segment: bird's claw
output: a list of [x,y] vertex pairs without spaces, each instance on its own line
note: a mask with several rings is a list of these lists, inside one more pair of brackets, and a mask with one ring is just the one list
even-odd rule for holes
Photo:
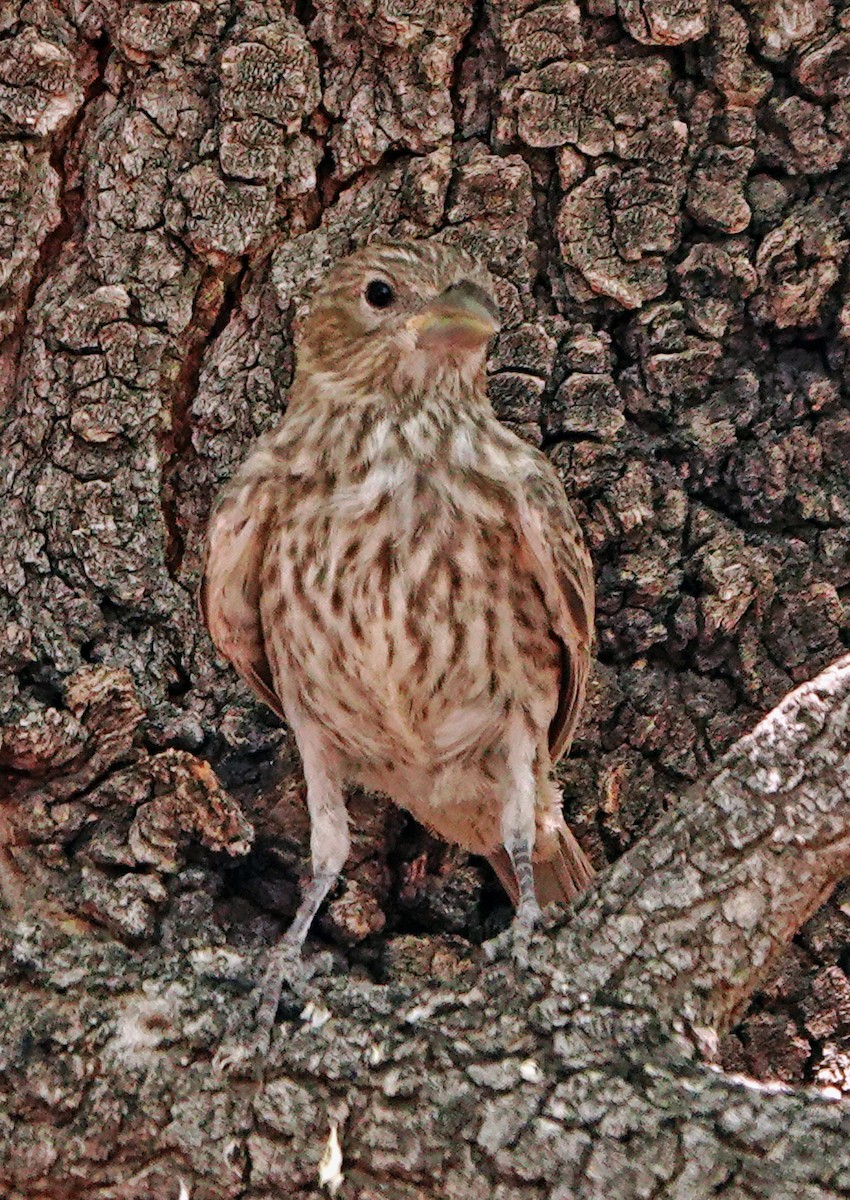
[[212,1059],[212,1068],[214,1072],[221,1075],[246,1076],[255,1076],[261,1063],[261,1059],[258,1053],[259,1048],[256,1041],[250,1042],[226,1042],[221,1044]]
[[271,1047],[271,1040],[280,999],[285,991],[289,991],[300,1001],[306,998],[309,982],[316,976],[329,974],[333,967],[333,956],[328,952],[321,952],[307,960],[302,957],[300,947],[285,944],[274,948],[262,982],[253,993],[256,1005],[256,1015],[253,1036],[244,1042],[230,1041],[222,1044],[213,1059],[213,1069],[220,1073],[256,1078],[260,1077]]
[[260,999],[258,1012],[262,1012],[264,1004],[273,1004],[272,1019],[276,1013],[279,1000],[286,990],[300,1000],[306,998],[309,984],[314,978],[332,974],[334,964],[333,955],[328,951],[321,951],[307,959],[303,957],[299,947],[283,946],[274,949],[259,991]]
[[283,944],[273,948],[259,991],[259,1012],[267,1005],[274,1004],[273,1017],[276,1011],[281,996],[286,989],[301,999],[314,972],[310,960],[305,961],[302,956],[300,947]]
[[510,957],[519,971],[527,971],[529,964],[529,948],[532,935],[543,914],[536,903],[533,908],[529,906],[524,910],[517,912],[511,924],[506,930],[485,942],[483,946],[486,956],[490,961]]

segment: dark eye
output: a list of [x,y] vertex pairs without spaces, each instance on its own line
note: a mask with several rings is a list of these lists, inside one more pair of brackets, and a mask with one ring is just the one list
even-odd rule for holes
[[371,307],[378,309],[384,309],[391,305],[395,298],[395,294],[391,286],[385,280],[374,279],[367,284],[364,295],[367,302]]

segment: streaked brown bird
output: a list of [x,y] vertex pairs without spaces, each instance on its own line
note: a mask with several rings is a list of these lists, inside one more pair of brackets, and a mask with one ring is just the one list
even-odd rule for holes
[[286,415],[277,429],[263,438],[224,490],[211,518],[201,604],[214,643],[261,698],[291,725],[303,761],[310,817],[313,878],[267,972],[261,1022],[271,1026],[284,977],[296,969],[309,925],[347,860],[350,833],[342,786],[351,779],[384,793],[442,837],[489,858],[518,907],[511,930],[514,952],[521,961],[542,903],[572,899],[587,886],[593,870],[565,823],[551,768],[570,745],[585,695],[592,636],[594,588],[590,557],[560,481],[546,457],[499,424],[485,393],[486,347],[500,325],[490,276],[467,255],[440,243],[369,245],[337,265],[317,291],[304,326]]

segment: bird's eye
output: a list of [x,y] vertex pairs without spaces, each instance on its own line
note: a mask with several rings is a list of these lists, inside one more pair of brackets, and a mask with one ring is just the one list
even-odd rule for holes
[[366,286],[364,295],[367,302],[371,307],[378,309],[384,309],[390,306],[395,298],[395,294],[391,286],[385,280],[373,279]]

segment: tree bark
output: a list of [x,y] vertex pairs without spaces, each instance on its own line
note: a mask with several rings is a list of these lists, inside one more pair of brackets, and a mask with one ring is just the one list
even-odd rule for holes
[[[339,1122],[346,1196],[492,1196],[838,1196],[850,1189],[843,1110],[809,1094],[763,1093],[700,1065],[764,980],[760,1002],[716,1052],[725,1065],[850,1090],[850,912],[844,899],[819,911],[777,966],[777,955],[846,871],[845,790],[847,660],[829,669],[721,758],[788,691],[839,658],[850,641],[850,393],[847,380],[850,111],[848,12],[828,0],[714,0],[602,0],[361,7],[351,0],[299,5],[267,0],[11,0],[0,8],[0,918],[4,1015],[0,1051],[2,1186],[11,1197],[178,1196],[180,1177],[196,1197],[314,1195],[329,1119]],[[472,946],[506,917],[486,869],[437,844],[374,796],[351,796],[355,845],[347,875],[317,928],[335,964],[306,1003],[289,1001],[262,1085],[217,1070],[247,1034],[250,986],[271,939],[293,910],[308,843],[299,772],[290,737],[215,657],[194,609],[200,545],[211,498],[250,445],[284,411],[302,302],[334,259],[371,236],[448,238],[479,254],[496,277],[505,326],[492,355],[490,391],[499,416],[552,455],[589,535],[599,579],[598,659],[591,702],[563,779],[568,819],[605,877],[578,914],[538,939],[532,975],[482,965]]]
[[[840,1197],[850,1184],[850,1110],[815,1093],[765,1086],[706,1067],[700,1055],[729,1024],[797,928],[850,867],[850,655],[787,698],[600,881],[571,918],[560,918],[533,941],[531,971],[519,977],[511,962],[468,968],[451,983],[433,962],[387,985],[339,972],[323,979],[309,999],[289,1004],[259,1081],[233,1078],[226,1069],[250,1036],[255,1009],[245,984],[259,966],[230,946],[210,944],[192,919],[189,938],[165,937],[141,954],[112,941],[29,918],[0,925],[3,981],[10,995],[1,1045],[7,1091],[1,1175],[9,1197],[165,1197],[183,1187],[195,1198],[315,1196],[321,1178],[357,1198],[594,1197]],[[342,1158],[326,1156],[332,1130]]]

